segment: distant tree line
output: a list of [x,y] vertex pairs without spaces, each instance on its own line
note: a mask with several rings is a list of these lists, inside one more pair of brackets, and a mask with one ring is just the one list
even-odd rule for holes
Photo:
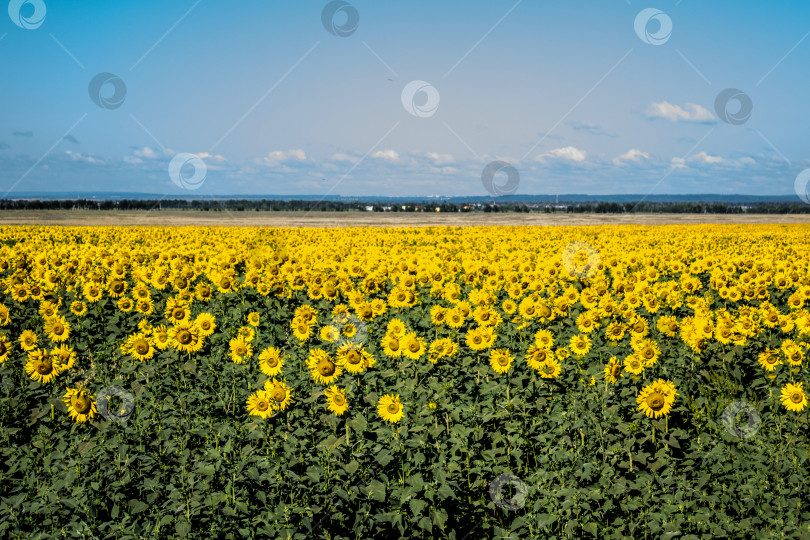
[[0,199],[0,210],[138,210],[142,211],[177,210],[194,210],[215,212],[226,211],[308,211],[348,212],[355,211],[393,212],[442,212],[527,213],[534,212],[557,213],[595,213],[616,214],[620,213],[737,214],[810,214],[810,205],[797,202],[728,203],[724,202],[580,202],[547,204],[543,203],[496,202],[488,203],[412,202],[370,203],[361,201],[307,200],[249,200],[245,199],[209,200],[166,199],[158,200],[99,200],[87,199],[65,200],[26,200]]

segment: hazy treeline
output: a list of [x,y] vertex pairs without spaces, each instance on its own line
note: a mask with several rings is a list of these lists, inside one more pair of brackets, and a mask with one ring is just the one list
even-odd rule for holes
[[244,199],[208,200],[167,199],[163,200],[97,200],[87,199],[65,200],[24,200],[0,199],[0,210],[150,210],[154,211],[171,209],[211,211],[339,211],[414,212],[501,212],[618,213],[671,213],[694,214],[706,213],[721,214],[785,214],[810,213],[810,205],[799,202],[728,203],[724,202],[609,202],[535,203],[523,204],[511,201],[507,203],[500,202],[463,204],[444,202],[371,203],[361,201],[271,200],[248,200]]

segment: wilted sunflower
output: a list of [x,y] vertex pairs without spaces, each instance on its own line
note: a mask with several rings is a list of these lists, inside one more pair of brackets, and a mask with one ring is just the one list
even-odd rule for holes
[[43,383],[48,383],[52,381],[59,375],[61,366],[51,355],[44,351],[38,350],[29,352],[28,360],[24,367],[31,379]]
[[616,384],[618,380],[622,375],[622,365],[617,358],[613,355],[605,366],[604,373],[604,377],[607,382],[611,384]]
[[342,416],[348,409],[348,405],[345,394],[345,391],[334,385],[326,389],[325,394],[327,401],[328,409],[333,412],[337,416]]
[[379,399],[377,408],[379,416],[384,420],[393,423],[399,422],[404,417],[404,410],[400,400],[399,395],[386,394]]
[[93,396],[81,389],[74,389],[68,388],[62,400],[67,404],[69,414],[73,420],[79,423],[83,423],[95,417],[98,413],[95,402],[93,400]]
[[267,347],[259,354],[259,367],[263,373],[271,377],[276,376],[280,374],[284,365],[284,361],[281,357],[280,349],[273,347]]
[[290,404],[292,400],[292,395],[291,388],[287,386],[284,382],[280,381],[274,379],[266,381],[264,389],[268,396],[274,409],[282,411],[286,409]]
[[782,388],[780,398],[783,405],[787,410],[795,412],[801,412],[807,407],[808,399],[803,389],[803,383],[799,382],[800,383],[789,383]]
[[256,416],[263,418],[267,418],[273,413],[273,407],[271,403],[271,398],[265,390],[258,390],[249,396],[247,400],[247,411],[249,415]]

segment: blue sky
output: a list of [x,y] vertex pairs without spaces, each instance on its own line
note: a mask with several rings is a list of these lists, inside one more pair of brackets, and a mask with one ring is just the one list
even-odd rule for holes
[[[810,59],[810,2],[676,1],[642,2],[637,0],[481,2],[375,1],[330,2],[175,0],[133,2],[13,0],[0,25],[0,61],[4,77],[0,90],[0,188],[7,197],[30,191],[135,191],[174,195],[240,194],[429,195],[488,195],[480,177],[488,162],[503,160],[520,172],[519,193],[728,193],[774,195],[792,194],[797,175],[810,166],[810,109],[807,96]],[[743,94],[718,110],[715,98],[730,87]],[[99,73],[113,74],[124,94],[102,75],[93,100],[88,86]],[[324,9],[336,11],[329,29],[323,23]],[[355,28],[345,28],[352,12],[360,18]],[[738,109],[747,98],[753,106],[749,115]],[[173,158],[181,172],[169,175]],[[422,90],[402,97],[407,86]],[[196,165],[202,173],[188,183]]]

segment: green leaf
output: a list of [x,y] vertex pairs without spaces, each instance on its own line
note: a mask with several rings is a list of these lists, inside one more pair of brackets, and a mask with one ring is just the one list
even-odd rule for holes
[[384,484],[378,480],[374,479],[376,480],[372,480],[366,488],[367,495],[371,498],[380,502],[384,502],[386,497],[386,488]]

